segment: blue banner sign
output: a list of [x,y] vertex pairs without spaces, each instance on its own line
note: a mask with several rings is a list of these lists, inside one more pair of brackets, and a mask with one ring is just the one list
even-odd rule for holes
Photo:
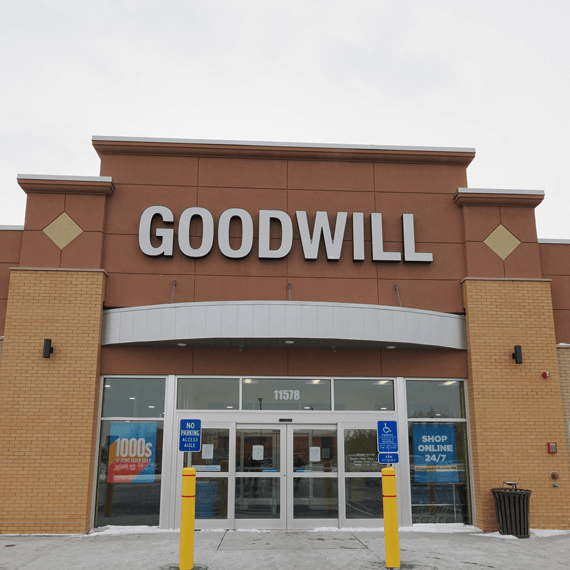
[[110,437],[108,479],[108,483],[151,483],[155,481],[157,422],[111,422]]
[[455,428],[454,424],[414,424],[413,429],[413,438],[415,482],[446,483],[453,483],[459,481],[457,466],[457,454]]
[[179,449],[180,451],[195,452],[201,451],[201,420],[191,419],[189,420],[181,420],[180,427],[180,436]]
[[377,429],[378,443],[378,453],[398,453],[397,425],[397,421],[379,421]]
[[398,453],[379,453],[378,456],[378,461],[380,464],[399,463],[399,457]]

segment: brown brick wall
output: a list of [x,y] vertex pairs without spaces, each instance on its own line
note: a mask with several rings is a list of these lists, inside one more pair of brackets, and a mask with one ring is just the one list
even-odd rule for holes
[[3,344],[3,339],[0,339],[0,369],[1,367],[2,358]]
[[[90,528],[99,395],[99,361],[103,303],[106,277],[103,271],[67,270],[11,270],[2,363],[0,371],[0,418],[3,447],[0,475],[3,498],[1,502],[0,533],[68,533],[87,532]],[[51,338],[54,351],[50,359],[42,358],[44,338]]]
[[[463,283],[468,349],[468,382],[476,514],[476,525],[484,530],[491,531],[497,528],[491,488],[500,487],[503,481],[518,481],[521,488],[533,490],[530,501],[530,528],[570,529],[570,469],[562,403],[562,394],[555,339],[550,282],[541,280],[467,279]],[[523,363],[517,365],[512,357],[515,345],[522,345]],[[553,488],[550,475],[553,470],[560,473],[559,488]],[[547,454],[547,442],[558,442],[558,454]],[[547,380],[542,377],[544,370],[552,374]]]

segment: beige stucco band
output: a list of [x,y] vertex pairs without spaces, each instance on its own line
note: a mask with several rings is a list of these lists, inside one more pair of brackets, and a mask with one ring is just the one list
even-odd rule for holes
[[283,347],[340,348],[385,348],[389,346],[400,348],[443,349],[466,350],[464,316],[415,309],[373,305],[314,302],[274,301],[237,301],[169,304],[106,310],[104,314],[102,345],[153,343],[165,345],[180,343],[195,346]]

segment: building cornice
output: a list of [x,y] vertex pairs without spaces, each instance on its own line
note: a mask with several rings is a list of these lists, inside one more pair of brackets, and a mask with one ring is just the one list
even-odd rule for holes
[[232,141],[120,137],[92,136],[92,143],[99,156],[128,154],[133,155],[150,155],[212,157],[318,160],[415,163],[450,164],[468,166],[475,156],[475,149],[470,148],[424,147],[320,144],[246,141]]
[[17,178],[19,186],[28,194],[33,193],[56,194],[100,194],[109,195],[114,193],[115,188],[112,177],[104,176],[99,177],[83,176],[36,175],[24,174],[20,174]]
[[540,190],[493,189],[469,188],[458,188],[453,197],[456,204],[460,206],[507,206],[528,207],[535,208],[544,200],[544,191]]

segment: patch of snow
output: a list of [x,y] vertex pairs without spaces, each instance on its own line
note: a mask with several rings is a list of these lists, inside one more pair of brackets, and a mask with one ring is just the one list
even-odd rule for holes
[[[467,533],[480,533],[482,531],[476,527],[459,523],[454,523],[450,524],[416,524],[410,527],[400,527],[399,532],[420,532],[443,533],[456,533],[460,532]],[[332,527],[319,527],[308,532],[384,532],[384,527],[378,527],[372,528],[368,527],[346,527],[342,528]]]
[[214,528],[210,529],[207,528],[203,529],[196,529],[196,532],[228,532],[227,529],[218,529]]
[[136,534],[165,533],[179,533],[180,530],[163,529],[153,526],[113,526],[109,526],[101,527],[94,529],[87,535],[81,535],[84,536],[117,535]]
[[530,529],[531,538],[539,538],[553,536],[569,534],[570,531],[564,530],[537,529]]
[[497,532],[489,533],[480,533],[475,536],[481,536],[494,538],[509,539],[513,539],[518,540],[518,538],[512,535],[504,535],[500,534],[497,530]]
[[366,527],[345,527],[341,528],[335,527],[319,527],[314,529],[309,530],[306,532],[385,532],[383,527],[372,528]]
[[82,533],[63,534],[65,533],[36,533],[32,534],[24,533],[11,534],[5,533],[7,534],[0,534],[0,538],[9,537],[32,537],[30,538],[39,537],[78,537],[87,536]]
[[[548,537],[552,536],[565,535],[570,533],[570,531],[562,530],[536,529],[530,529],[530,538],[541,538]],[[497,531],[492,533],[481,533],[478,535],[493,538],[512,539],[519,540],[518,538],[512,535],[505,535],[501,534]]]
[[482,531],[475,526],[467,525],[461,523],[439,524],[432,523],[432,524],[426,523],[428,524],[415,524],[410,527],[400,527],[399,532],[414,532],[437,533],[481,533]]
[[[252,529],[236,529],[235,532],[257,533],[267,533],[271,532],[270,530]],[[231,531],[230,531],[228,532],[233,532]]]

